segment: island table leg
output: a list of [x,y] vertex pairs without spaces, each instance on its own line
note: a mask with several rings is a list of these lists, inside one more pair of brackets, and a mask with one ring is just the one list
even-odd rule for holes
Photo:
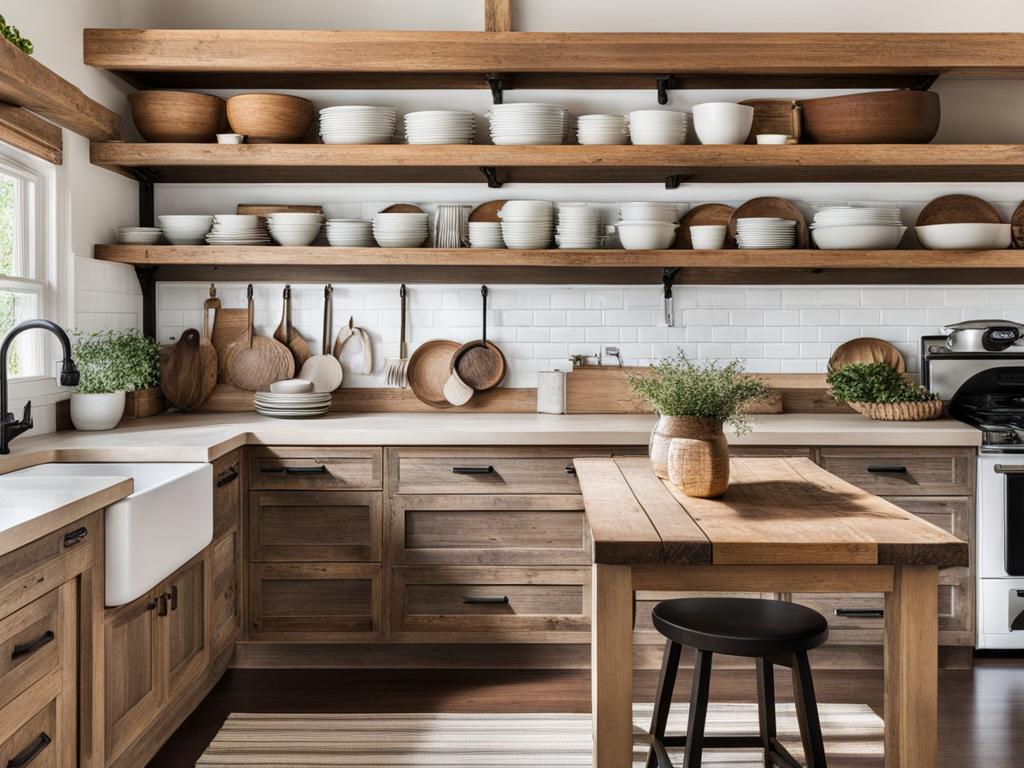
[[893,591],[885,594],[885,696],[885,768],[935,768],[937,761],[937,699],[938,631],[937,600],[938,571],[937,567],[903,566],[895,568]]
[[629,768],[632,763],[633,740],[632,729],[632,644],[633,602],[631,570],[629,566],[602,565],[596,564],[593,568],[592,599],[592,701],[593,723],[593,768]]

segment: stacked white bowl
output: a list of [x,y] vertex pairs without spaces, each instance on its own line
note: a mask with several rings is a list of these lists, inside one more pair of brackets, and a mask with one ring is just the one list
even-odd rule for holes
[[502,224],[498,222],[470,222],[468,224],[468,237],[471,248],[498,249],[506,247],[502,235]]
[[621,246],[628,250],[659,250],[669,248],[675,240],[679,214],[676,204],[667,202],[625,202],[619,206],[620,219],[616,226]]
[[272,213],[267,216],[267,225],[273,240],[283,246],[309,246],[318,238],[323,221],[322,213],[310,213],[281,212],[283,213]]
[[279,418],[304,418],[320,416],[328,412],[331,402],[331,393],[303,393],[283,394],[267,392],[256,392],[255,397],[255,406],[258,413],[265,416]]
[[863,250],[892,249],[897,247],[907,229],[902,223],[899,207],[895,205],[861,206],[840,205],[831,205],[818,208],[811,226],[812,238],[819,249],[850,249]]
[[421,247],[426,240],[428,235],[428,214],[420,212],[405,212],[385,213],[375,214],[372,225],[373,236],[379,246],[389,248],[400,248]]
[[260,221],[259,215],[216,214],[214,218],[212,228],[205,238],[207,243],[213,245],[266,245],[270,243],[270,238],[265,227]]
[[541,249],[551,246],[554,222],[554,205],[551,201],[529,200],[507,201],[498,213],[501,223],[502,237],[507,247],[517,249]]
[[493,104],[487,116],[490,122],[490,132],[493,143],[497,145],[539,145],[562,144],[569,131],[571,115],[567,108],[559,105],[538,103]]
[[635,145],[672,145],[685,143],[687,133],[688,115],[683,112],[664,110],[641,110],[628,113],[630,141]]
[[629,142],[629,125],[628,118],[624,115],[591,114],[579,116],[577,123],[577,137],[580,145],[621,145]]
[[559,203],[555,241],[560,249],[593,249],[598,247],[603,239],[600,210],[585,203]]
[[124,244],[149,245],[158,243],[162,235],[162,230],[158,227],[119,227],[117,231],[117,238],[119,243]]
[[391,143],[395,131],[396,113],[394,108],[374,106],[336,106],[320,110],[320,134],[325,144],[382,144]]
[[1005,249],[1010,247],[1012,236],[1012,228],[1010,224],[1000,223],[961,222],[918,226],[915,230],[919,240],[926,249],[941,250],[990,250]]
[[475,116],[472,112],[449,110],[409,112],[404,118],[407,142],[411,144],[472,144],[475,133]]
[[371,220],[359,219],[328,219],[326,223],[326,232],[329,245],[336,247],[372,247],[376,244],[373,235]]
[[158,217],[159,223],[165,237],[171,244],[190,245],[196,245],[204,243],[205,237],[209,231],[213,222],[213,216],[207,215],[163,215]]
[[705,145],[742,144],[746,143],[752,127],[754,108],[750,106],[728,102],[710,102],[696,105],[693,110],[694,128],[700,142]]
[[737,244],[740,249],[790,249],[794,247],[796,240],[796,233],[797,221],[773,217],[752,217],[737,219]]

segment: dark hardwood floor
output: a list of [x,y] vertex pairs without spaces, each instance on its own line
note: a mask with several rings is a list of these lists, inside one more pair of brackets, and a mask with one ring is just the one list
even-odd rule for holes
[[[589,712],[590,672],[577,670],[526,671],[436,670],[231,670],[225,676],[192,716],[177,730],[151,763],[150,768],[180,768],[193,765],[230,712],[413,712],[436,711],[459,712]],[[978,658],[974,670],[939,672],[939,768],[1018,768],[1024,764],[1024,659]],[[882,715],[882,676],[880,672],[817,671],[814,678],[820,702],[866,703]],[[712,699],[722,701],[753,701],[753,680],[750,673],[725,669],[712,675]],[[634,699],[647,702],[653,698],[656,672],[637,672]],[[792,699],[787,675],[778,674],[778,698]],[[689,675],[681,672],[676,691],[684,701],[689,687]]]

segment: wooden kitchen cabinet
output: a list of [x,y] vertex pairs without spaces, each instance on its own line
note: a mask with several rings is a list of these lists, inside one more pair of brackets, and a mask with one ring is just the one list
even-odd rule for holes
[[235,528],[212,545],[210,550],[211,572],[210,582],[211,622],[211,657],[215,658],[230,648],[241,632],[241,608],[242,548],[240,530]]
[[213,491],[214,517],[214,540],[218,539],[239,526],[243,498],[244,480],[244,456],[240,448],[213,461],[214,486]]
[[174,699],[204,672],[208,661],[206,599],[208,558],[202,557],[181,569],[166,584],[162,599],[166,604],[158,612],[163,611],[166,625],[166,656],[164,663],[167,679],[167,697]]
[[383,448],[295,447],[261,446],[250,450],[249,486],[251,490],[330,490],[341,491],[378,490],[382,489],[383,461]]

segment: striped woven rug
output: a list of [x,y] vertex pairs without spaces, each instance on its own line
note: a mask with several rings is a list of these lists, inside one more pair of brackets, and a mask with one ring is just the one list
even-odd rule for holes
[[[330,766],[377,768],[479,768],[482,764],[499,768],[591,768],[591,717],[587,714],[429,714],[231,714],[196,766],[249,766],[253,768],[284,768]],[[867,706],[849,704],[819,704],[819,709],[829,762],[832,767],[882,768],[883,762],[883,721]],[[708,735],[757,733],[757,712],[755,704],[711,704],[707,731]],[[720,768],[763,768],[760,752],[744,750],[708,750],[703,764]],[[793,705],[778,704],[779,737],[799,760],[802,755]],[[685,732],[687,706],[679,703],[672,711],[668,732]],[[645,733],[650,721],[651,705],[637,705],[633,712],[638,733]],[[647,747],[637,744],[635,767],[643,767]],[[681,766],[681,753],[672,757]]]

